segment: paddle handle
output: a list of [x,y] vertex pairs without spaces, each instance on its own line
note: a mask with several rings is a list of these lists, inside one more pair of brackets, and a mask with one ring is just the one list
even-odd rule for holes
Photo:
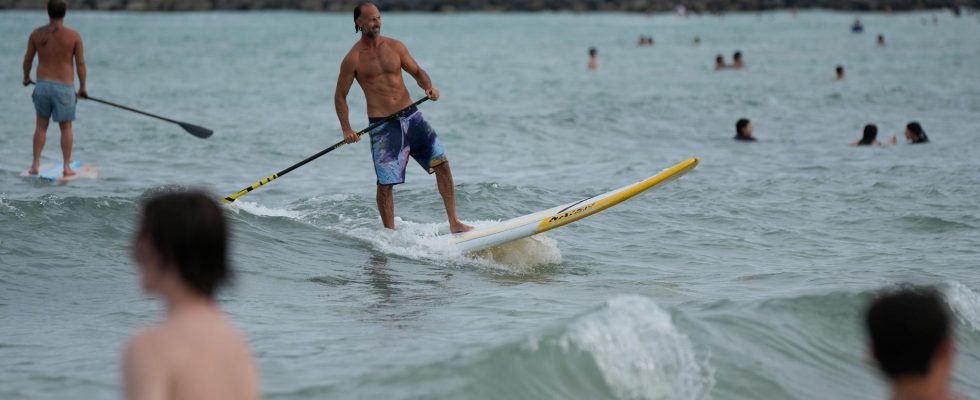
[[[223,202],[227,204],[233,203],[237,199],[262,186],[332,151],[345,145],[345,141],[341,141],[277,173],[258,181],[234,194],[224,198]],[[407,107],[381,120],[371,124],[367,127],[355,133],[360,136],[393,119],[397,118],[410,109],[428,100],[430,97],[423,97]]]

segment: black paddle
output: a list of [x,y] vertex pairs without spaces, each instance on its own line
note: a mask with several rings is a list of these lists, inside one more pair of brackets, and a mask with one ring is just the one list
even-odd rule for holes
[[[298,168],[346,144],[343,140],[279,172],[257,182],[245,188],[234,194],[223,199],[224,203],[232,203],[240,197]],[[358,137],[393,119],[403,116],[403,113],[416,106],[428,100],[428,96],[418,100],[411,105],[389,116],[382,120],[371,124],[367,127],[356,133]]]
[[[179,125],[182,128],[187,132],[199,138],[205,139],[213,135],[213,131],[203,127],[167,118],[146,112],[121,105],[104,100],[89,96],[85,98],[85,99],[115,107],[161,120]],[[34,81],[29,83],[34,84]]]

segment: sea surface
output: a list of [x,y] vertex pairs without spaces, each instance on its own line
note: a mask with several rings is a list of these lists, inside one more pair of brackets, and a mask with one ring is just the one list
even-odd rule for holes
[[[440,101],[423,103],[421,110],[439,134],[453,169],[462,219],[484,225],[593,195],[643,179],[694,155],[702,164],[677,181],[570,226],[478,255],[462,255],[433,238],[448,228],[433,178],[412,163],[406,183],[395,190],[398,231],[382,230],[375,206],[375,180],[368,143],[342,147],[229,205],[237,280],[218,297],[254,349],[266,399],[881,399],[887,389],[872,368],[862,325],[863,311],[878,289],[903,282],[938,285],[954,312],[957,353],[954,389],[972,399],[980,393],[980,19],[932,13],[861,14],[867,32],[851,34],[852,13],[809,11],[682,18],[667,14],[383,14],[383,33],[402,40],[442,93]],[[163,185],[198,186],[224,197],[341,140],[332,99],[339,63],[357,37],[349,14],[281,13],[70,13],[65,23],[84,35],[90,95],[211,128],[215,136],[201,141],[173,125],[83,100],[77,110],[74,159],[96,165],[100,178],[57,186],[18,177],[29,165],[34,121],[30,89],[21,87],[21,64],[29,32],[47,21],[42,12],[2,12],[0,21],[0,399],[111,399],[121,397],[119,355],[128,337],[163,317],[162,302],[141,293],[130,251],[139,202]],[[882,141],[899,135],[898,146],[851,148],[866,123],[877,123]],[[353,127],[367,126],[364,97],[356,84],[349,95]],[[714,56],[743,51],[746,69],[714,72]],[[904,145],[904,125],[919,120],[933,143]],[[736,119],[751,118],[758,143],[733,142]],[[60,159],[58,129],[50,128],[44,158]],[[587,50],[594,45],[599,51],[599,70],[586,70]],[[639,35],[654,35],[655,47],[636,47]],[[846,80],[833,81],[838,63],[846,68]],[[884,34],[888,46],[875,47],[876,34]],[[414,99],[423,93],[406,75]]]

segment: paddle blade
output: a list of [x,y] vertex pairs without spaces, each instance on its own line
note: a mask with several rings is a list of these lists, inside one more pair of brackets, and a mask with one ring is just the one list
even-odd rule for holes
[[200,138],[205,139],[213,135],[213,131],[209,129],[191,124],[185,123],[178,123],[184,130],[193,135]]

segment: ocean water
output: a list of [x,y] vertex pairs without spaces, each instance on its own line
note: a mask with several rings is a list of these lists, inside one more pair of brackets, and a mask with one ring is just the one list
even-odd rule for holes
[[[399,231],[384,231],[376,214],[370,153],[366,142],[340,149],[250,194],[228,209],[234,232],[235,283],[219,300],[248,338],[261,369],[263,394],[269,399],[882,399],[886,388],[871,368],[861,322],[863,310],[878,288],[902,282],[939,285],[946,294],[956,317],[957,363],[953,387],[973,399],[980,391],[980,19],[927,13],[862,15],[866,34],[848,32],[854,14],[812,11],[794,17],[785,12],[692,18],[622,14],[384,14],[383,32],[404,41],[444,95],[420,107],[440,136],[455,173],[460,214],[467,222],[487,224],[616,188],[648,176],[694,155],[703,161],[697,169],[667,186],[565,228],[474,256],[458,255],[430,238],[448,228],[433,178],[410,165],[407,183],[395,188]],[[33,120],[30,90],[19,85],[27,34],[47,20],[41,12],[0,12],[0,303],[0,399],[108,399],[120,397],[119,353],[129,335],[163,317],[161,302],[141,294],[129,249],[139,202],[162,185],[197,186],[224,197],[341,139],[331,100],[339,62],[356,38],[348,15],[275,12],[178,14],[72,13],[66,21],[85,37],[91,95],[215,129],[214,137],[200,141],[175,126],[84,101],[78,105],[75,158],[98,166],[100,178],[61,186],[28,181],[17,175],[29,166]],[[899,134],[911,120],[920,121],[933,141],[931,145],[851,148],[866,123],[877,123],[881,140]],[[746,70],[713,72],[714,55],[743,51]],[[757,144],[732,142],[737,118],[752,118]],[[366,126],[363,95],[355,86],[350,97],[354,127]],[[45,158],[59,158],[57,130],[50,129]],[[599,48],[599,70],[585,70],[588,47]],[[636,48],[638,35],[654,35],[656,47]],[[845,65],[846,80],[833,82],[833,68]],[[873,45],[878,33],[886,35],[887,48]],[[413,98],[423,95],[409,78]]]

